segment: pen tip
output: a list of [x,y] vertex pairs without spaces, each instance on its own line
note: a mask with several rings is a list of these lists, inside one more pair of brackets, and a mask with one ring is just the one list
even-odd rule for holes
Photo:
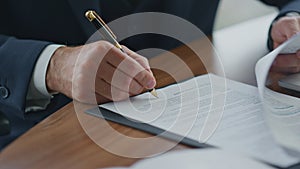
[[159,98],[157,93],[155,89],[156,88],[154,88],[150,90],[150,93],[157,98]]

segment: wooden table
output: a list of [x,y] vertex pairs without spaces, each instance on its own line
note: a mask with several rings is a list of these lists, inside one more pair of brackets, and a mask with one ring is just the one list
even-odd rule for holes
[[[107,121],[85,114],[84,110],[91,107],[90,105],[85,105],[72,102],[59,110],[34,127],[7,147],[0,155],[0,169],[13,169],[17,168],[28,169],[64,168],[81,169],[93,169],[102,167],[119,166],[128,166],[141,159],[139,158],[128,158],[119,156],[109,152],[94,143],[86,133],[91,132],[98,134],[97,138],[104,142],[108,146],[114,146],[125,151],[148,155],[160,153],[164,150],[174,147],[173,149],[182,149],[187,147],[162,138],[158,138],[154,141],[143,144],[132,144],[114,137],[102,127],[107,123]],[[179,81],[195,75],[208,73],[203,63],[207,66],[211,64],[211,57],[214,53],[207,39],[202,39],[191,43],[191,47],[197,47],[196,51],[190,50],[187,46],[183,46],[172,51],[172,53],[168,52],[150,60],[150,65],[155,68],[154,73],[158,82],[158,88],[175,82],[175,79]],[[144,138],[153,137],[153,135],[124,126],[115,123],[109,122],[110,126],[122,134],[134,138]],[[190,68],[191,72],[181,69],[182,64],[186,64]],[[89,130],[83,131],[87,127],[79,125],[88,121]],[[201,53],[200,58],[194,53]],[[180,57],[171,56],[175,54]],[[157,70],[161,68],[164,71]],[[74,107],[76,107],[76,114]]]

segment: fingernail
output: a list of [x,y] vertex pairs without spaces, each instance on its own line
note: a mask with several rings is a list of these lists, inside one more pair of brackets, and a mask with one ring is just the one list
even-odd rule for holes
[[153,71],[152,73],[151,69],[147,70],[150,72],[153,77]]
[[156,83],[154,80],[150,80],[147,85],[147,88],[150,89],[154,88],[154,87]]

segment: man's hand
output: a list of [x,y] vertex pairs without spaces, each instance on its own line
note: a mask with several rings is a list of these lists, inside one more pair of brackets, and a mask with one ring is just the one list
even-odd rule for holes
[[[273,24],[271,32],[271,36],[273,40],[273,47],[276,48],[294,35],[299,32],[300,32],[300,16],[287,16],[281,18]],[[282,55],[277,56],[277,57],[273,63],[271,70],[272,71],[284,73],[296,73],[300,71],[300,51],[298,51],[298,52],[294,54]]]
[[126,54],[106,41],[99,41],[87,45],[76,47],[62,47],[57,50],[52,57],[47,72],[46,81],[48,90],[62,93],[69,97],[81,102],[90,103],[94,103],[95,95],[97,103],[102,103],[110,100],[117,101],[125,99],[132,95],[140,94],[145,89],[152,89],[157,84],[150,69],[147,59],[141,56],[125,47],[123,47]]

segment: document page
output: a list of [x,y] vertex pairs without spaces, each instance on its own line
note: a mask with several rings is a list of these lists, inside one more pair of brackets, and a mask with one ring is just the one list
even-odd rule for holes
[[[286,147],[290,149],[300,151],[300,98],[294,97],[274,91],[266,87],[269,81],[267,81],[270,68],[273,62],[279,54],[294,53],[300,49],[300,34],[297,34],[294,36],[257,62],[255,71],[257,80],[259,93],[264,107],[264,115],[266,119],[268,126],[271,130],[277,142]],[[300,158],[300,152],[296,155]]]
[[265,122],[263,115],[264,112],[263,105],[259,98],[259,94],[257,88],[248,85],[233,81],[212,74],[208,74],[193,78],[189,80],[162,88],[157,90],[159,98],[155,98],[148,93],[133,97],[127,100],[119,102],[113,102],[101,105],[101,107],[122,115],[127,118],[138,122],[142,122],[185,137],[225,149],[245,154],[256,159],[282,167],[286,167],[298,163],[299,159],[288,154],[275,141],[270,131]]

